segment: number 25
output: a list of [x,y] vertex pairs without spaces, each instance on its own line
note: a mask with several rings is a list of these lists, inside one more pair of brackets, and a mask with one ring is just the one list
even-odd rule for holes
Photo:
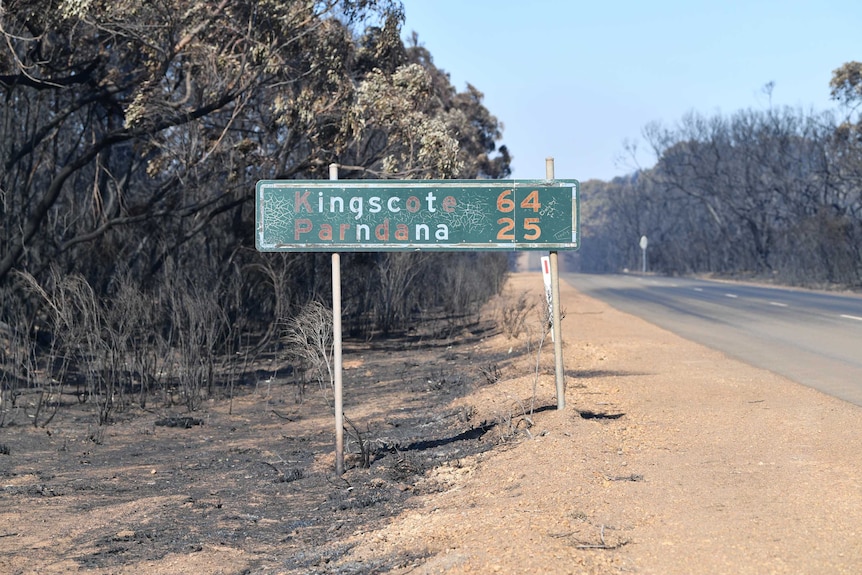
[[[498,219],[497,223],[501,226],[496,236],[498,240],[509,240],[513,241],[516,239],[514,231],[515,227],[515,222],[513,218],[505,217]],[[528,232],[524,236],[524,240],[537,240],[541,235],[541,229],[539,225],[540,218],[524,218],[523,223],[523,229]]]

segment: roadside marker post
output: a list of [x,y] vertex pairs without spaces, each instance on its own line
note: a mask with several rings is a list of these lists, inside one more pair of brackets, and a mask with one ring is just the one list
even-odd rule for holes
[[642,251],[642,274],[645,275],[647,267],[646,255],[646,251],[648,246],[648,240],[646,235],[642,235],[640,239],[639,245]]
[[553,158],[547,158],[545,180],[338,180],[338,164],[329,164],[329,180],[260,180],[255,186],[255,241],[258,251],[332,252],[333,342],[333,376],[336,437],[336,474],[344,473],[342,325],[340,252],[420,251],[549,250],[552,308],[557,376],[556,388],[558,409],[565,408],[565,385],[562,360],[557,250],[577,250],[580,242],[579,211],[579,181],[554,179]]
[[550,256],[542,256],[540,259],[547,306],[548,327],[551,327],[551,332],[552,342],[554,337],[553,324],[553,304],[552,289],[550,267]]

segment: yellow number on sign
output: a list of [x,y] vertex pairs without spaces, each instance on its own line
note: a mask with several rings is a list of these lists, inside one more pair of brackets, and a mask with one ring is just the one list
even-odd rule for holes
[[497,197],[497,211],[504,213],[512,212],[515,208],[515,204],[514,200],[510,197],[512,193],[512,190],[505,190]]
[[535,212],[538,212],[541,208],[541,204],[539,201],[538,191],[534,190],[520,203],[520,207],[526,209],[531,209]]
[[524,237],[527,240],[534,240],[538,239],[541,235],[541,230],[538,224],[540,222],[540,218],[524,218],[524,222],[523,226],[525,230],[531,231],[531,234],[525,234]]
[[514,227],[514,220],[511,218],[501,218],[496,222],[502,226],[499,230],[496,236],[498,240],[515,240]]

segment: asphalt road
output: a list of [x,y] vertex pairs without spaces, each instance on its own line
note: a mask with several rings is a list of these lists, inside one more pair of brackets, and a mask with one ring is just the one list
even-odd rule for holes
[[862,297],[858,296],[758,286],[746,284],[634,275],[594,275],[565,273],[560,277],[583,293],[604,301],[620,310],[637,316],[688,339],[721,351],[748,364],[767,369],[793,380],[862,407]]

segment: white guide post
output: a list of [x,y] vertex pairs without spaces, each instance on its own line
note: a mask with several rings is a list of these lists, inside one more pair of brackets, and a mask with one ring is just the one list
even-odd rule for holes
[[[559,281],[558,252],[554,250],[549,252],[551,281],[553,324],[552,328],[555,335],[554,340],[556,393],[557,399],[557,410],[565,409],[565,377],[562,353],[561,310],[560,304]],[[553,157],[547,157],[546,162],[546,180],[553,182],[555,178]]]
[[548,321],[552,328],[551,331],[551,336],[553,342],[554,340],[554,333],[552,321],[553,315],[553,306],[552,287],[550,265],[550,256],[542,256],[540,259],[543,277],[543,281],[545,288],[545,294],[548,312]]
[[[332,266],[333,334],[333,364],[335,427],[336,435],[335,460],[336,474],[340,477],[344,472],[343,405],[342,352],[342,326],[340,254],[334,251],[331,256]],[[338,180],[338,165],[333,163],[329,165],[329,180]]]
[[640,240],[639,244],[642,251],[642,274],[645,275],[646,273],[646,253],[648,242],[647,236],[643,235]]

